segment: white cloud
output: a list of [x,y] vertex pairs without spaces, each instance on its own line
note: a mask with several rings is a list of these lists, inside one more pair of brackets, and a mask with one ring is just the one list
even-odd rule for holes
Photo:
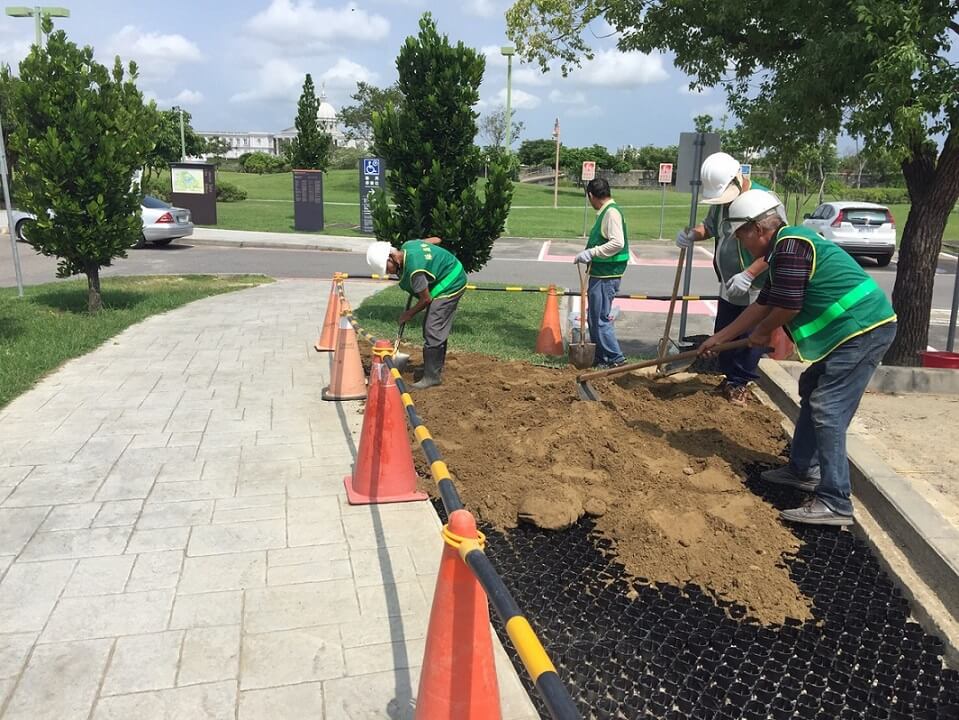
[[241,103],[274,100],[290,100],[295,101],[299,96],[306,73],[289,62],[281,59],[270,59],[258,70],[252,88],[235,94],[230,98],[230,102]]
[[269,43],[282,52],[290,54],[310,54],[320,49],[357,40],[373,42],[386,38],[390,28],[389,21],[381,15],[368,13],[352,2],[338,8],[316,6],[313,0],[272,0],[269,6],[249,19],[245,25],[246,33]]
[[704,105],[690,112],[690,119],[700,115],[712,115],[715,125],[727,112],[726,106],[721,103],[714,103],[712,104]]
[[597,105],[593,104],[588,106],[580,106],[572,108],[567,114],[574,117],[602,117],[604,113],[603,109]]
[[334,88],[348,88],[352,90],[358,82],[375,83],[378,79],[378,75],[362,65],[345,58],[339,58],[331,68],[320,75],[318,81]]
[[584,93],[580,91],[572,92],[564,92],[554,89],[549,94],[549,101],[556,104],[575,105],[585,105],[587,101]]
[[165,80],[171,78],[181,64],[201,62],[204,58],[196,44],[179,34],[163,34],[141,31],[137,26],[127,25],[109,39],[107,49],[109,56],[119,55],[124,63],[134,59],[139,67],[141,76],[147,80]]
[[699,96],[704,96],[712,94],[712,87],[706,87],[699,89],[691,89],[688,83],[683,83],[678,88],[678,93],[682,95]]
[[202,93],[195,90],[183,89],[174,97],[173,102],[179,105],[194,105],[202,103],[204,97]]
[[656,83],[666,80],[669,76],[665,66],[663,56],[659,53],[620,52],[614,49],[597,52],[594,58],[584,63],[582,68],[573,74],[574,79],[584,84],[614,87],[632,87]]
[[[536,66],[522,63],[514,56],[512,72],[512,80],[513,84],[539,87],[549,85],[551,79]],[[483,46],[479,52],[486,57],[486,78],[496,77],[506,78],[507,58],[502,54],[500,46]]]
[[15,26],[3,23],[0,27],[0,62],[9,64],[14,74],[18,74],[19,63],[29,54],[32,44],[31,40],[33,36],[26,25],[20,24]]
[[495,4],[490,0],[467,0],[464,5],[464,9],[467,14],[473,15],[486,18],[495,15],[497,11]]
[[[511,109],[516,110],[524,109],[531,110],[536,108],[542,103],[539,97],[519,89],[513,88],[511,95]],[[506,102],[506,89],[502,88],[495,97],[498,104],[505,106]]]

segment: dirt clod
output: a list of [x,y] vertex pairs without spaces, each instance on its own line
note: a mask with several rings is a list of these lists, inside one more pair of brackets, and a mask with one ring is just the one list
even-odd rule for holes
[[810,604],[792,581],[785,561],[799,549],[798,539],[780,522],[774,509],[744,486],[741,477],[750,463],[779,464],[785,443],[777,414],[753,401],[745,408],[734,407],[715,394],[715,380],[693,375],[660,380],[634,375],[594,383],[602,402],[583,402],[575,396],[574,371],[548,369],[476,355],[458,354],[449,357],[443,385],[413,397],[453,472],[465,504],[481,518],[505,530],[523,520],[551,530],[568,527],[586,513],[597,518],[597,530],[614,542],[614,553],[634,578],[678,584],[695,583],[725,600],[744,604],[759,621],[779,624],[787,618],[808,619]]

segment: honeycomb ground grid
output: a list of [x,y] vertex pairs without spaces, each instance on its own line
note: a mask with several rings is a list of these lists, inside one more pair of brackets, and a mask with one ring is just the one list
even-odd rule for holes
[[[869,548],[847,530],[808,526],[792,527],[803,544],[797,556],[786,560],[793,580],[812,601],[814,620],[766,627],[750,619],[745,607],[719,600],[696,585],[674,586],[629,576],[617,560],[612,542],[596,534],[593,520],[585,518],[565,531],[548,531],[524,524],[503,533],[481,522],[488,541],[485,550],[539,636],[584,718],[599,720],[650,718],[669,720],[863,719],[872,720],[959,720],[959,673],[943,666],[941,640],[924,632],[910,617],[908,602],[880,567]],[[759,466],[750,469],[747,486],[778,508],[795,506],[802,496],[790,489],[770,488],[758,481]],[[491,613],[495,628],[542,718],[549,716],[495,613]],[[433,504],[445,521],[441,503]]]

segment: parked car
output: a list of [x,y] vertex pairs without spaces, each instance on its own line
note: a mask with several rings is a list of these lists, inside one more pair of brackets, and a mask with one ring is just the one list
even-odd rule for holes
[[[191,235],[194,228],[189,210],[173,206],[155,197],[145,196],[141,202],[141,216],[143,227],[141,235],[134,247],[142,248],[148,243],[159,246],[167,245],[176,239]],[[29,242],[28,236],[30,223],[36,218],[33,214],[17,210],[12,211],[16,236],[21,242]]]
[[896,231],[894,218],[887,206],[867,202],[838,201],[821,204],[813,213],[804,215],[803,225],[809,227],[847,251],[851,256],[873,257],[882,268],[891,262],[896,250]]

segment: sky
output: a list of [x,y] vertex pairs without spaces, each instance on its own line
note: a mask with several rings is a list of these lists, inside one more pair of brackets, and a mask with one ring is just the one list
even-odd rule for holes
[[[505,16],[509,0],[356,0],[169,0],[149,7],[126,0],[59,0],[73,15],[56,21],[75,43],[92,45],[100,62],[111,65],[114,56],[136,61],[140,69],[139,88],[162,107],[179,105],[190,111],[197,130],[277,132],[292,125],[305,72],[310,72],[336,109],[349,104],[358,80],[384,86],[396,80],[395,58],[406,37],[416,34],[420,15],[431,10],[439,28],[453,42],[462,41],[488,56],[478,109],[482,114],[506,102],[506,61],[498,49],[507,42]],[[563,144],[574,146],[601,144],[612,150],[625,146],[678,144],[679,132],[693,130],[693,117],[706,112],[718,119],[725,113],[724,94],[718,89],[690,93],[688,77],[674,67],[668,54],[619,53],[610,37],[594,40],[595,60],[606,72],[590,74],[590,62],[566,79],[556,70],[543,74],[537,66],[520,64],[514,57],[512,91],[513,117],[526,125],[520,139],[550,138],[555,118],[559,118]],[[15,65],[25,56],[34,37],[33,19],[0,16],[0,61]],[[608,35],[608,26],[594,29],[597,36]]]

